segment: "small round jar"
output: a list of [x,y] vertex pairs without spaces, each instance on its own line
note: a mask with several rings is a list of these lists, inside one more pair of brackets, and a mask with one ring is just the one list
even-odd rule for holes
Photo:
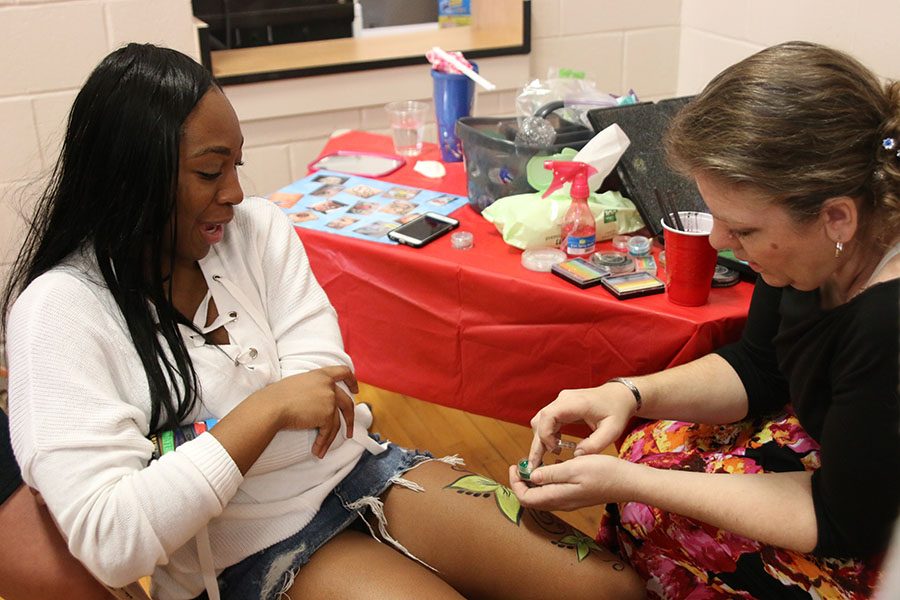
[[650,253],[651,244],[651,240],[644,236],[632,236],[627,243],[627,249],[629,254],[633,256],[643,256]]
[[526,481],[530,481],[531,472],[532,470],[529,465],[529,460],[527,457],[519,460],[517,464],[518,474],[520,478]]
[[452,233],[451,237],[451,245],[454,249],[465,250],[470,249],[474,243],[474,237],[472,233],[467,231],[460,231]]
[[553,265],[561,263],[567,259],[566,254],[561,250],[554,248],[537,248],[524,251],[521,257],[521,263],[527,269],[538,272],[550,272]]
[[591,256],[591,263],[599,269],[612,274],[620,274],[629,273],[634,271],[634,260],[626,254],[619,252],[599,252]]
[[728,287],[737,284],[739,280],[739,273],[735,270],[729,268],[722,265],[716,265],[713,277],[712,287]]
[[617,235],[612,238],[612,243],[613,249],[619,252],[628,252],[628,243],[632,236],[624,235]]

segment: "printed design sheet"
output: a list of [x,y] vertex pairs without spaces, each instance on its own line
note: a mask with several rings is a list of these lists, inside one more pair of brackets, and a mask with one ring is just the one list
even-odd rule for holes
[[280,207],[292,220],[297,227],[304,227],[382,243],[397,244],[385,235],[391,230],[426,212],[432,212],[447,215],[466,204],[468,198],[358,176],[319,170],[271,194],[268,199]]

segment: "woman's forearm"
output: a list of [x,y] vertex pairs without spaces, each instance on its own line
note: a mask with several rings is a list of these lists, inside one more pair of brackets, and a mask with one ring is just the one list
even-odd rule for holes
[[713,424],[735,422],[747,415],[747,394],[739,377],[732,367],[718,355],[710,354],[692,362],[651,375],[630,378],[640,391],[643,404],[637,416],[653,419],[668,419]]
[[634,463],[625,463],[629,490],[626,496],[636,501],[704,522],[716,527],[768,544],[805,553],[812,551],[817,543],[817,526],[812,497],[810,472],[769,473],[763,474],[713,474],[659,469]]
[[268,446],[279,429],[277,416],[266,403],[259,401],[258,395],[251,395],[220,420],[210,432],[229,454],[244,476]]

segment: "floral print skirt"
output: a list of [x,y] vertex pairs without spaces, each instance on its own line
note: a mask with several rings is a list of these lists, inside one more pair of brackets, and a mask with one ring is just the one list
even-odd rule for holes
[[[767,599],[864,599],[870,596],[877,582],[877,569],[861,560],[824,558],[769,546],[688,518],[636,502],[608,505],[597,540],[621,552],[647,582],[648,598],[670,600]],[[814,470],[819,467],[819,448],[791,413],[726,425],[703,425],[674,421],[643,422],[624,439],[619,454],[621,458],[655,467],[713,473],[751,473]]]

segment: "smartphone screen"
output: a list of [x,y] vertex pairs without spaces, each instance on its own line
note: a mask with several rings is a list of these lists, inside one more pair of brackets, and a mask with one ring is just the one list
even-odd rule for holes
[[458,221],[450,217],[431,213],[426,214],[389,232],[388,237],[402,243],[417,247],[424,245],[458,226]]

